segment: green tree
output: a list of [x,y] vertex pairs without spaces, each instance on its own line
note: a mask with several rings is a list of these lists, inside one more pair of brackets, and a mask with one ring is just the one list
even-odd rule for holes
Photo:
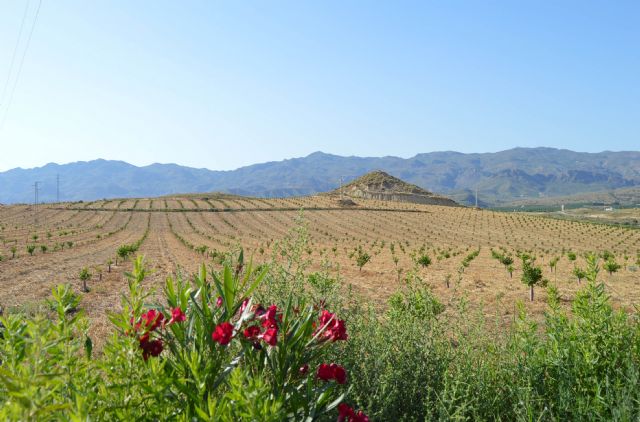
[[532,261],[528,259],[523,259],[523,273],[521,279],[523,283],[530,287],[530,301],[534,301],[534,287],[542,281],[542,270],[540,267],[533,265]]
[[371,257],[368,253],[359,248],[356,257],[356,263],[359,268],[359,271],[361,271],[362,267],[368,263],[370,261]]
[[34,251],[35,251],[36,247],[35,245],[28,245],[27,244],[26,249],[29,254],[29,255],[33,255]]
[[89,290],[87,285],[87,281],[90,280],[90,279],[92,275],[89,271],[87,267],[83,267],[85,268],[82,268],[79,274],[79,277],[83,284],[83,290],[84,292],[88,292]]
[[610,276],[615,272],[617,272],[621,267],[621,265],[616,262],[613,258],[609,258],[603,265],[603,268],[608,272]]
[[17,251],[17,247],[15,245],[11,247],[10,250],[12,254],[12,259],[16,258],[15,257],[15,255]]
[[417,260],[416,262],[424,268],[428,267],[431,263],[431,258],[426,254],[422,254]]
[[587,274],[586,271],[578,267],[574,267],[573,271],[573,275],[577,277],[578,281],[578,283],[580,283],[582,279],[586,277]]
[[510,256],[503,256],[500,260],[501,263],[506,267],[507,267],[513,264],[513,258]]
[[[127,245],[122,245],[117,249],[116,253],[117,257],[120,257],[122,261],[125,261],[130,252],[129,246]],[[117,264],[117,258],[116,260],[116,266]]]

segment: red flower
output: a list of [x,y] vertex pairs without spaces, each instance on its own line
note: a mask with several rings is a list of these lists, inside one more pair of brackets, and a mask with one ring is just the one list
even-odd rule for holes
[[221,296],[218,296],[217,300],[216,301],[216,305],[217,307],[221,307],[223,303],[223,300]]
[[[278,328],[278,317],[281,317],[277,313],[277,305],[272,305],[259,317],[263,320],[262,322],[262,326],[269,329]],[[256,314],[257,316],[257,311]]]
[[277,311],[277,306],[275,305],[271,305],[266,311],[265,315],[262,317],[268,320],[274,320],[275,322]]
[[326,310],[322,310],[320,318],[320,322],[321,326],[323,326],[330,322],[335,316],[336,315]]
[[364,411],[361,410],[356,413],[356,414],[351,417],[350,416],[349,422],[369,422],[369,419],[367,415],[362,412]]
[[307,374],[309,369],[309,365],[307,364],[306,364],[299,368],[299,373],[304,376],[305,375]]
[[216,326],[214,333],[213,331],[212,336],[213,341],[217,342],[223,346],[228,344],[231,340],[233,333],[233,325],[228,322],[224,322]]
[[346,328],[344,320],[340,320],[336,318],[335,314],[331,313],[326,310],[323,310],[319,320],[321,327],[326,327],[322,335],[326,339],[333,341],[342,340],[347,340]]
[[344,384],[346,381],[346,372],[344,368],[340,366],[335,364],[331,364],[330,366],[332,367],[333,371],[333,376],[337,383],[340,384]]
[[171,318],[168,323],[169,324],[183,322],[186,320],[186,316],[182,311],[180,307],[175,307],[177,308],[172,309],[172,314]]
[[[147,330],[152,331],[161,326],[164,319],[164,314],[161,313],[154,309],[150,309],[147,313],[142,314],[141,318],[142,322]],[[138,323],[135,328],[138,329],[140,325]]]
[[327,329],[323,335],[328,338],[335,342],[335,341],[340,340],[347,340],[348,337],[346,333],[346,328],[344,320],[334,320]]
[[278,331],[277,327],[275,328],[269,328],[259,337],[261,338],[268,344],[274,347],[277,343],[277,337]]
[[140,337],[139,342],[140,342],[140,346],[143,351],[143,357],[145,361],[151,356],[157,357],[161,353],[163,349],[163,344],[161,339],[149,340],[149,334],[147,333]]
[[337,421],[340,422],[346,421],[351,422],[369,422],[369,417],[360,410],[356,414],[351,407],[344,403],[340,403],[338,406],[338,410],[339,414]]
[[341,403],[338,405],[338,409],[339,415],[337,421],[341,422],[345,421],[345,419],[354,417],[354,412],[352,408],[350,407],[345,403]]
[[330,367],[330,365],[322,363],[318,368],[317,373],[317,377],[322,380],[325,381],[329,381],[334,378],[333,377],[333,371]]
[[264,319],[261,324],[265,328],[277,328],[277,323],[275,320],[271,319]]
[[246,328],[243,333],[246,339],[255,339],[260,333],[260,328],[257,326],[253,325]]
[[340,384],[344,384],[346,381],[346,372],[344,368],[334,363],[328,364],[323,363],[319,367],[317,371],[317,377],[324,381],[336,380],[335,381]]

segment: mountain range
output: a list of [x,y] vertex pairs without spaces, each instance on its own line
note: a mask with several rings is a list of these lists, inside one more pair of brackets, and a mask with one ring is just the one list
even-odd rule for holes
[[39,197],[42,202],[56,201],[56,176],[60,177],[60,201],[90,200],[118,197],[149,197],[176,193],[209,192],[218,191],[250,196],[273,197],[303,195],[329,191],[339,187],[341,178],[344,184],[370,171],[380,170],[432,192],[445,195],[461,203],[474,203],[477,188],[480,206],[495,206],[519,200],[562,196],[580,193],[600,192],[640,186],[640,151],[587,153],[549,148],[516,148],[494,153],[435,152],[419,154],[410,158],[391,157],[347,157],[317,152],[304,157],[251,165],[226,172],[193,168],[172,164],[155,164],[139,167],[120,161],[97,160],[59,165],[54,163],[31,169],[14,169],[0,173],[0,203],[28,203],[34,201],[34,182],[39,181]]

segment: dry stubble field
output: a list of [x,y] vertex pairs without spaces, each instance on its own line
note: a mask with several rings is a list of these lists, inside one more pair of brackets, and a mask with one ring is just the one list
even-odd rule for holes
[[[543,266],[544,276],[557,286],[563,300],[571,299],[579,287],[572,273],[575,264],[584,268],[583,252],[610,250],[623,267],[612,275],[600,273],[616,305],[630,309],[640,301],[639,280],[636,263],[640,249],[640,230],[581,222],[559,220],[521,213],[503,213],[481,210],[365,200],[359,200],[356,209],[340,209],[335,199],[325,196],[279,199],[257,199],[220,196],[206,199],[193,197],[112,200],[39,206],[37,213],[32,206],[19,205],[0,208],[0,302],[3,307],[38,307],[49,295],[53,285],[70,282],[80,291],[79,271],[87,266],[92,273],[89,292],[83,295],[82,305],[93,323],[92,331],[100,333],[108,327],[106,312],[118,308],[120,294],[127,287],[123,274],[131,268],[131,262],[117,262],[108,273],[107,262],[115,259],[118,246],[137,242],[149,230],[139,249],[152,269],[148,284],[160,288],[166,276],[177,271],[192,273],[203,262],[212,263],[212,251],[227,251],[241,246],[257,263],[270,260],[273,246],[297,225],[302,211],[310,241],[306,253],[316,270],[328,261],[333,271],[356,291],[382,306],[385,299],[400,286],[399,275],[415,269],[445,304],[464,294],[471,305],[506,322],[512,321],[515,303],[522,300],[531,313],[540,315],[544,309],[546,296],[543,288],[537,288],[535,302],[528,302],[528,287],[520,282],[520,266],[515,252],[527,251],[537,257],[536,264]],[[503,265],[491,257],[492,247],[513,254],[515,270],[512,279]],[[359,246],[372,259],[359,271],[354,254]],[[479,248],[480,253],[463,272],[459,272],[463,258]],[[425,252],[433,262],[426,268],[417,265],[414,260]],[[555,256],[560,258],[554,272],[548,265]],[[574,263],[567,258],[568,250],[578,255]],[[31,256],[27,250],[28,244],[36,247]],[[206,253],[196,252],[198,247],[206,247]],[[445,280],[449,275],[451,287],[446,287]]]

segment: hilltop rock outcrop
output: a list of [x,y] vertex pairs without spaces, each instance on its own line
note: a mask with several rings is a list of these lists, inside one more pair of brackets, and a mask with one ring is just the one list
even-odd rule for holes
[[459,206],[459,204],[448,198],[430,192],[416,185],[405,182],[383,171],[375,171],[366,174],[354,180],[342,187],[342,192],[339,188],[330,194],[342,194],[352,198],[360,198],[390,201],[396,201],[430,205]]

